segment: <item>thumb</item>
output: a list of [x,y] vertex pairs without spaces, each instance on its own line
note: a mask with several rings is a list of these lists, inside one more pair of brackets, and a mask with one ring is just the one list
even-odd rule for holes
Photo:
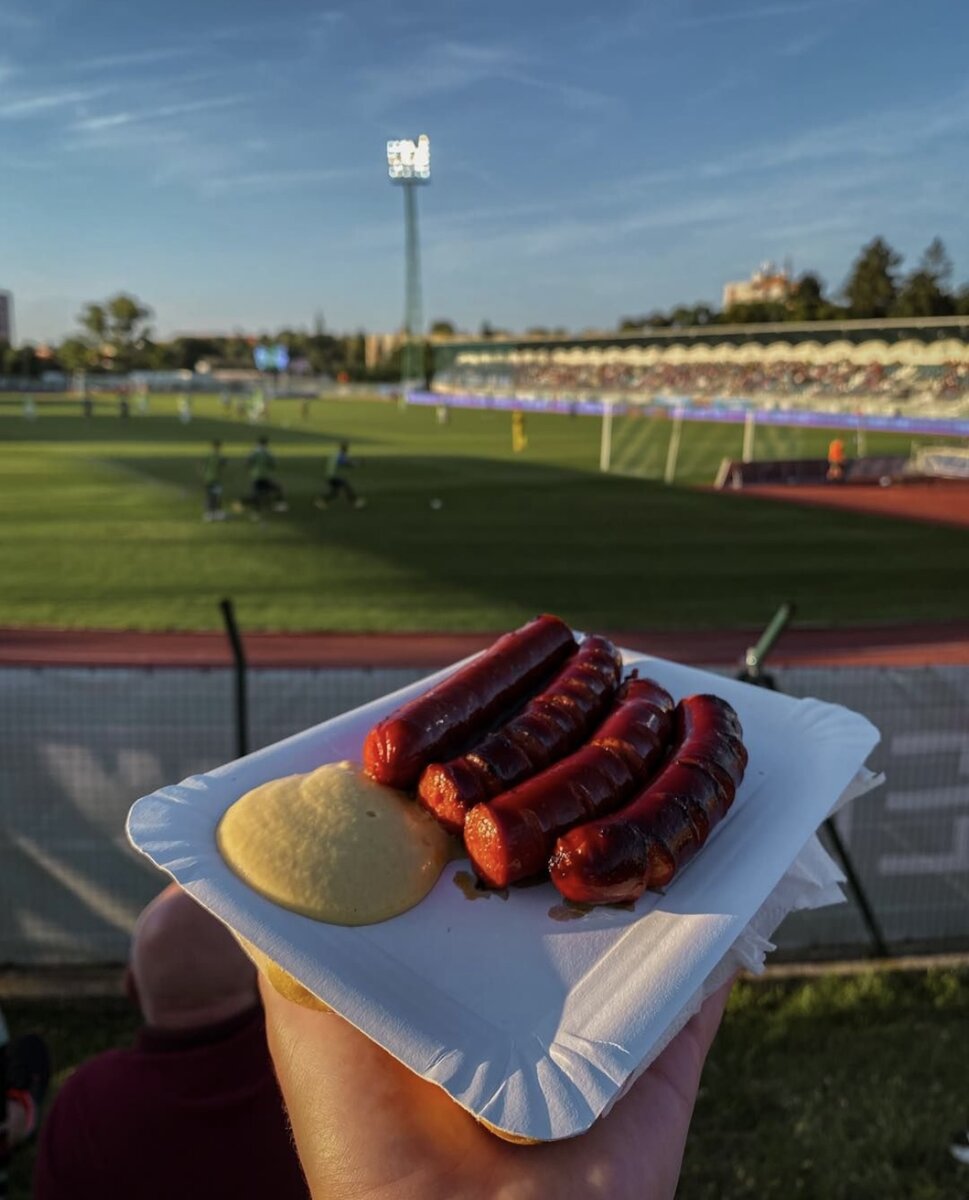
[[[352,1180],[343,1178],[340,1163],[355,1157],[352,1145],[358,1135],[353,1121],[346,1120],[346,1111],[341,1111],[341,1100],[349,1100],[348,1091],[343,1085],[361,1058],[355,1048],[355,1039],[368,1040],[277,967],[271,972],[259,970],[259,985],[266,1017],[267,1041],[289,1118],[299,1157],[313,1196],[351,1195]],[[299,1001],[286,998],[283,991],[294,997],[303,993]]]

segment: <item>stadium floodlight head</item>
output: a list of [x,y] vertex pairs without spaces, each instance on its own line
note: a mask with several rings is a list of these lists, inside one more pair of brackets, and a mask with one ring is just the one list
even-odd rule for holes
[[387,156],[389,177],[392,183],[403,184],[421,184],[430,182],[430,146],[429,137],[425,134],[421,134],[415,143],[412,139],[395,139],[387,142]]

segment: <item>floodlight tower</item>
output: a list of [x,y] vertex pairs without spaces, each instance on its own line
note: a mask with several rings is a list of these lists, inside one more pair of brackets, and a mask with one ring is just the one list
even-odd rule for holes
[[404,197],[405,225],[405,337],[401,367],[402,383],[406,386],[424,378],[422,313],[416,188],[430,183],[430,145],[428,136],[422,133],[415,142],[408,139],[389,140],[387,144],[389,180],[402,188]]

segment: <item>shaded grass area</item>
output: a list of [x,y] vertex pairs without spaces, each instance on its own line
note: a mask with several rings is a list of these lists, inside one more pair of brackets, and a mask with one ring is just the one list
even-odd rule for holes
[[[184,426],[175,417],[174,398],[152,398],[152,415],[120,421],[106,403],[87,421],[63,401],[44,401],[43,415],[33,423],[0,408],[0,504],[8,518],[0,528],[0,624],[156,629],[218,628],[218,599],[232,595],[244,628],[291,630],[481,630],[506,628],[546,609],[587,628],[760,626],[783,600],[796,599],[803,624],[825,625],[960,619],[969,582],[969,532],[735,497],[727,504],[718,495],[598,473],[598,420],[530,414],[528,451],[512,454],[508,413],[457,411],[440,427],[432,411],[372,402],[313,401],[305,418],[298,401],[276,401],[271,424],[256,428],[223,410],[214,397],[197,400],[195,420]],[[200,463],[210,438],[220,436],[231,463],[225,486],[229,499],[247,490],[244,455],[260,431],[269,433],[292,510],[255,525],[242,518],[213,525],[202,523]],[[326,458],[340,438],[348,438],[361,462],[352,479],[369,503],[360,512],[340,503],[321,513],[311,503],[323,486]],[[709,479],[733,430],[692,424],[684,432],[684,458],[691,437],[695,476]]]
[[688,1146],[679,1200],[796,1196],[819,1200],[935,1200],[967,1194],[969,1174],[948,1156],[948,1139],[969,1111],[965,1017],[969,1003],[969,971],[939,970],[922,973],[868,973],[850,977],[829,976],[807,981],[742,984],[734,990],[727,1019],[709,1060]]
[[[969,1103],[965,1019],[969,1006],[969,970],[941,969],[924,972],[879,972],[791,981],[743,981],[735,987],[726,1018],[708,1062],[687,1148],[678,1200],[784,1200],[792,1194],[810,1200],[948,1200],[969,1191],[969,1172],[948,1157],[948,1134],[964,1121]],[[107,1047],[128,1043],[136,1026],[135,1015],[124,1000],[8,1001],[3,1008],[12,1031],[37,1030],[51,1043],[58,1085],[82,1060]],[[28,1200],[31,1150],[15,1159],[12,1200]]]

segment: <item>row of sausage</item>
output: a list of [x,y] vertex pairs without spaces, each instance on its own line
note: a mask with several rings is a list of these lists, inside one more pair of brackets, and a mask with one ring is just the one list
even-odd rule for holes
[[374,726],[364,744],[364,769],[380,783],[416,791],[418,800],[450,832],[462,834],[473,868],[484,883],[497,889],[547,872],[559,892],[570,901],[589,904],[635,901],[646,889],[663,888],[704,844],[714,826],[726,816],[748,763],[739,719],[729,703],[713,695],[690,696],[677,703],[658,682],[633,676],[623,682],[621,655],[608,639],[592,635],[578,645],[569,626],[557,617],[545,615],[502,637],[475,660]]

